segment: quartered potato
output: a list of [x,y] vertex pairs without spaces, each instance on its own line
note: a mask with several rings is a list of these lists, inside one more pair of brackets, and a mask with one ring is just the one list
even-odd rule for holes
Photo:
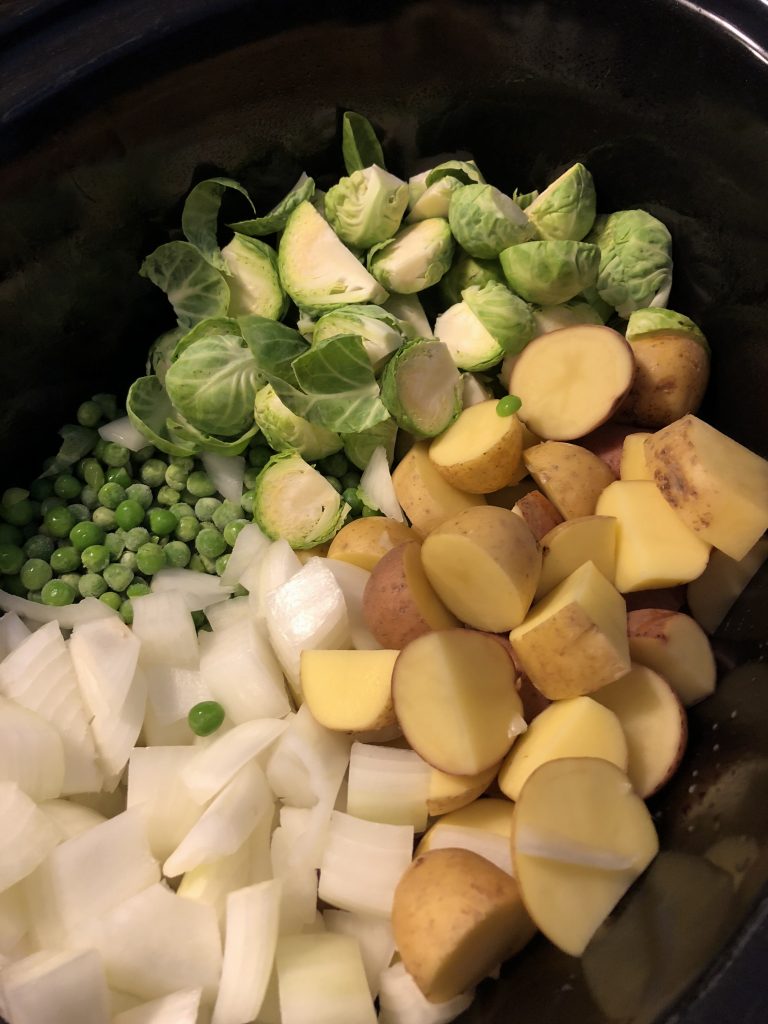
[[564,519],[578,518],[594,514],[597,501],[603,490],[616,478],[603,460],[579,445],[549,440],[525,450],[524,461],[529,471],[543,492],[558,510]]
[[568,520],[555,527],[541,539],[543,555],[542,570],[535,598],[540,599],[585,562],[590,561],[599,569],[608,581],[613,583],[615,578],[616,542],[616,519],[608,516],[589,516]]
[[463,510],[485,504],[485,496],[463,492],[448,482],[438,470],[429,457],[429,444],[420,441],[407,452],[393,472],[392,479],[397,499],[408,517],[414,530],[422,536],[426,536],[434,529]]
[[449,484],[464,492],[487,494],[513,484],[519,479],[523,446],[523,428],[517,416],[500,416],[497,412],[497,401],[491,400],[464,409],[456,421],[442,434],[430,443],[429,457],[436,468]]

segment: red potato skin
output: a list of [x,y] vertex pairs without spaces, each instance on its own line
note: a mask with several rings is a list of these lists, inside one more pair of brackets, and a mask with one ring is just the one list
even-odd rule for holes
[[675,612],[681,610],[685,602],[686,589],[683,585],[674,587],[655,589],[634,592],[623,595],[626,603],[627,612],[631,614],[646,610],[663,610],[667,612]]
[[665,630],[666,623],[675,615],[675,611],[666,608],[655,607],[651,608],[643,608],[634,610],[627,615],[628,636],[635,636],[652,637],[666,641]]
[[504,648],[514,665],[516,674],[515,685],[523,705],[523,717],[528,724],[552,702],[538,691],[527,675],[525,675],[506,634],[487,633],[486,635],[492,638]]
[[517,512],[525,521],[538,542],[552,529],[564,521],[562,516],[553,504],[539,490],[533,490],[518,500],[513,507],[513,511]]
[[612,421],[605,424],[578,440],[578,444],[594,453],[610,468],[616,478],[620,478],[620,465],[623,443],[626,437],[631,434],[642,432],[642,428],[634,425],[621,424]]

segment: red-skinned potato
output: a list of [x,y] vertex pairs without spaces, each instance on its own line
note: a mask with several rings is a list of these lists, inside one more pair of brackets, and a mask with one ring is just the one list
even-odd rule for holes
[[526,521],[537,541],[539,541],[556,526],[563,522],[563,518],[553,504],[539,490],[534,490],[525,495],[516,502],[512,510]]
[[617,479],[620,474],[620,465],[624,440],[630,434],[640,432],[638,427],[612,421],[605,424],[583,437],[578,439],[578,443],[599,457],[609,468]]
[[628,629],[630,652],[633,661],[652,669],[667,681],[684,705],[691,706],[714,692],[717,672],[712,648],[704,631],[691,617],[680,612],[661,609],[642,609],[628,614]]
[[683,607],[686,597],[686,588],[682,585],[673,587],[653,589],[626,593],[624,596],[628,613],[644,609],[664,609],[670,611],[678,611]]

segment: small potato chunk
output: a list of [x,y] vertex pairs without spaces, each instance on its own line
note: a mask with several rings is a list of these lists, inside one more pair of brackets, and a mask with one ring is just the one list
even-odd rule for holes
[[531,530],[522,518],[507,510],[491,506],[467,510],[435,529],[424,542],[421,551],[422,562],[428,579],[443,602],[458,619],[474,628],[491,632],[503,632],[519,624],[528,611],[537,585],[541,566],[541,553]]
[[715,632],[739,597],[768,557],[768,538],[761,538],[743,558],[737,561],[717,550],[713,550],[704,573],[687,586],[687,601],[692,617],[710,634]]
[[400,649],[413,639],[432,630],[450,628],[458,624],[456,618],[441,602],[429,582],[422,566],[419,543],[411,541],[391,550],[375,567],[366,584],[363,596],[363,614],[368,628],[374,637],[383,647]]
[[621,593],[673,586],[693,580],[705,570],[709,556],[709,545],[687,527],[674,513],[664,500],[655,484],[649,481],[616,481],[607,487],[598,500],[597,515],[614,516],[617,521],[617,534],[615,584]]
[[428,764],[451,775],[476,775],[497,765],[508,751],[517,735],[525,729],[521,702],[515,687],[515,674],[512,662],[501,646],[491,638],[470,630],[457,629],[425,634],[406,646],[395,663],[392,687],[396,715],[406,740]]
[[535,490],[530,492],[517,501],[511,510],[525,520],[537,541],[541,539],[559,524],[563,522],[563,518],[551,502],[539,491]]
[[478,799],[463,807],[445,815],[422,837],[422,844],[426,841],[428,836],[442,824],[458,827],[472,828],[485,831],[508,838],[511,836],[514,805],[511,801],[501,798],[484,798]]
[[635,480],[651,480],[652,476],[647,466],[644,443],[652,434],[643,432],[629,434],[625,439],[622,448],[619,471],[619,476],[622,481]]
[[672,331],[659,331],[652,336],[635,338],[630,343],[637,369],[631,388],[620,410],[620,418],[654,428],[665,426],[688,413],[696,412],[703,398],[709,378],[710,358],[705,346],[690,336]]
[[488,769],[476,775],[451,775],[433,768],[430,777],[427,805],[429,816],[435,816],[453,813],[477,800],[495,778],[498,766],[494,765]]
[[474,802],[461,809],[443,816],[424,834],[416,849],[417,856],[430,850],[452,848],[467,849],[479,854],[511,875],[512,869],[510,843],[514,805],[511,801],[501,798],[485,798]]
[[547,762],[529,777],[516,804],[512,840],[513,862],[522,898],[535,924],[560,949],[571,956],[580,956],[599,926],[658,853],[658,839],[649,810],[634,792],[624,772],[606,760],[591,758],[567,758]]
[[456,421],[442,434],[430,443],[429,456],[433,464],[448,483],[464,492],[486,494],[510,485],[519,480],[523,445],[523,428],[516,415],[500,416],[496,413],[497,400],[489,400],[464,409]]
[[395,650],[306,650],[301,653],[300,675],[304,700],[316,721],[332,731],[359,732],[382,729],[396,722],[391,695],[391,682],[394,665],[399,652]]
[[529,471],[541,489],[565,519],[578,518],[594,514],[597,501],[602,492],[615,478],[608,466],[596,455],[577,445],[550,441],[532,447],[524,452],[524,460]]
[[533,608],[523,623],[510,633],[510,644],[524,672],[545,697],[554,700],[586,695],[619,678],[630,670],[625,607],[622,597],[591,561],[587,562],[570,575]]
[[617,716],[589,697],[576,697],[555,702],[542,712],[530,726],[527,732],[516,743],[503,763],[498,776],[498,784],[503,793],[512,800],[517,801],[523,786],[530,775],[544,763],[560,758],[575,757],[589,757],[602,758],[614,764],[624,772],[628,768],[628,746]]
[[506,873],[477,854],[462,849],[444,849],[429,852],[416,858],[398,883],[394,898],[392,920],[395,943],[405,966],[426,998],[435,1003],[445,1002],[474,986],[502,961],[520,951],[533,936],[535,929],[521,902],[517,882]]
[[617,716],[627,739],[629,758],[627,773],[638,795],[646,799],[664,785],[672,776],[684,753],[687,737],[687,720],[684,708],[668,683],[654,671],[641,665],[633,665],[632,670],[624,677],[595,694],[595,699]]
[[418,535],[404,524],[383,516],[371,516],[353,520],[345,525],[333,539],[328,550],[328,557],[355,565],[370,572],[391,549],[403,543],[419,539]]
[[611,471],[615,478],[619,478],[622,449],[625,438],[634,433],[639,432],[637,427],[618,423],[613,420],[604,424],[596,430],[578,439],[579,445],[587,449],[604,461]]
[[614,583],[616,552],[616,520],[607,516],[589,516],[568,520],[557,526],[541,539],[543,553],[542,570],[535,597],[538,601],[585,562],[592,561],[609,582]]
[[485,498],[481,495],[468,494],[451,485],[439,472],[429,457],[429,443],[420,442],[413,445],[394,470],[392,478],[396,496],[416,532],[424,537],[438,526],[465,509],[485,504]]
[[702,539],[737,561],[743,558],[768,528],[768,462],[693,415],[687,415],[652,435],[645,443],[646,459],[656,485],[666,501],[684,523]]
[[622,335],[607,327],[591,325],[575,325],[539,336],[525,347],[511,370],[509,390],[523,401],[519,416],[535,434],[544,439],[573,440],[588,434],[607,421],[622,402],[629,391],[635,371],[635,363],[631,348]]
[[652,669],[664,678],[685,706],[693,705],[713,693],[716,685],[716,664],[710,643],[702,628],[689,616],[681,612],[662,609],[641,609],[628,614],[628,629],[630,653],[633,661]]

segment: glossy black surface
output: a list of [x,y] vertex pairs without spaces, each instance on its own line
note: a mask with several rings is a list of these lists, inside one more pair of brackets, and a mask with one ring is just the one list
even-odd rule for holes
[[[23,483],[54,444],[54,430],[91,391],[124,384],[141,369],[149,340],[170,323],[164,300],[135,273],[140,259],[178,222],[179,202],[192,181],[213,171],[230,172],[246,182],[261,208],[273,201],[304,169],[320,178],[339,174],[338,117],[344,107],[366,112],[381,130],[391,166],[405,174],[416,157],[459,148],[473,153],[489,180],[508,190],[542,185],[566,164],[582,158],[595,175],[601,209],[642,206],[664,219],[674,235],[676,272],[671,304],[698,319],[714,345],[714,371],[706,415],[744,443],[767,455],[768,303],[768,129],[768,66],[759,49],[768,39],[765,5],[759,0],[708,6],[706,14],[671,0],[376,3],[292,4],[190,0],[186,3],[10,3],[0,70],[0,206],[1,484]],[[501,983],[484,985],[466,1020],[475,1024],[593,1024],[679,1020],[694,1024],[754,1024],[767,1018],[761,968],[767,942],[765,887],[768,869],[768,670],[762,663],[768,597],[764,573],[726,621],[718,645],[724,674],[716,697],[692,713],[690,747],[680,772],[653,803],[666,852],[580,962],[539,941],[506,968]],[[739,885],[704,856],[717,843],[738,862]]]

